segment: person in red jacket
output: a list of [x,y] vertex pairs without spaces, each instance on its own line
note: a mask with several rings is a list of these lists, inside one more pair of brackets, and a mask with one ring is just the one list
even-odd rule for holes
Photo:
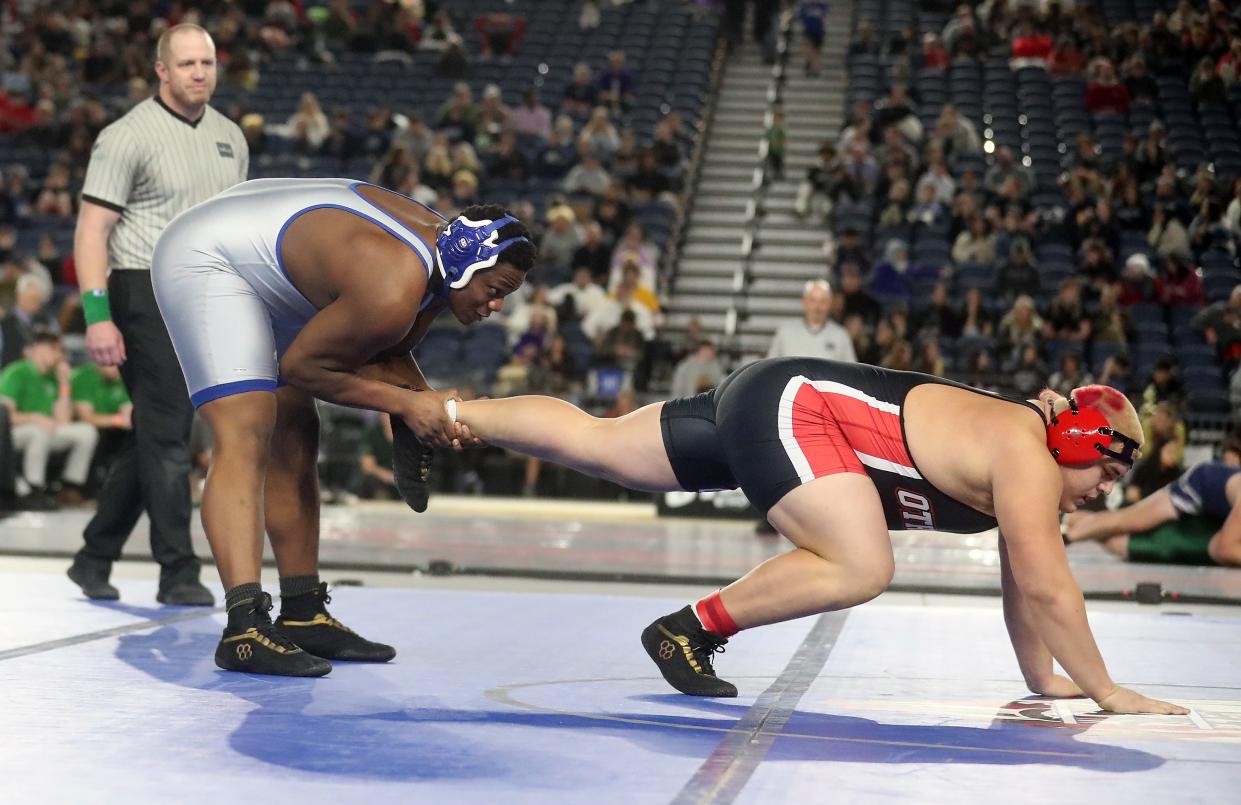
[[1117,79],[1115,69],[1111,62],[1101,59],[1096,69],[1096,78],[1089,83],[1086,93],[1085,106],[1093,114],[1109,112],[1123,115],[1127,113],[1130,103],[1129,89]]

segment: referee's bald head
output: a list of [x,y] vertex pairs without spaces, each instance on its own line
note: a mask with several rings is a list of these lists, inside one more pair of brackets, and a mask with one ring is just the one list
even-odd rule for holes
[[[174,52],[182,39],[188,36],[201,37],[213,55],[215,50],[214,43],[208,31],[198,25],[191,23],[181,23],[166,29],[159,37],[156,48],[156,61],[170,67],[175,59]],[[174,43],[174,38],[178,40]]]

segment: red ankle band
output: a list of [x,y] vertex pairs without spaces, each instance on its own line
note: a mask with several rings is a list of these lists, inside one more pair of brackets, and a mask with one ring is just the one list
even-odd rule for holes
[[723,637],[730,637],[738,632],[739,628],[725,608],[721,599],[720,592],[716,591],[700,600],[695,605],[695,611],[704,628]]

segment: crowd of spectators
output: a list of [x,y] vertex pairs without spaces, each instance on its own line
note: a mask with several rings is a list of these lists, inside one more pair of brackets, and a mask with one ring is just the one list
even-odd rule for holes
[[[1154,315],[1164,351],[1170,351],[1167,332],[1179,328],[1210,345],[1224,374],[1237,377],[1240,293],[1206,295],[1203,259],[1234,274],[1241,231],[1241,177],[1204,160],[1189,171],[1176,163],[1162,118],[1157,77],[1184,81],[1196,106],[1235,104],[1241,39],[1241,13],[1225,4],[1180,2],[1172,13],[1108,28],[1097,6],[1054,1],[1041,4],[961,4],[951,11],[942,30],[903,29],[881,42],[867,16],[859,15],[848,53],[878,60],[884,72],[878,97],[853,103],[842,132],[824,140],[796,195],[795,212],[811,225],[823,227],[834,293],[832,315],[851,334],[858,359],[889,367],[947,374],[983,387],[1030,396],[1046,384],[1063,391],[1095,381],[1116,385],[1143,402],[1145,418],[1164,402],[1185,413],[1186,394],[1174,356],[1141,351],[1137,330]],[[1042,186],[1028,156],[993,141],[987,120],[963,114],[950,103],[920,108],[916,78],[1003,56],[1015,73],[1029,69],[1084,77],[1086,111],[1099,120],[1151,119],[1147,127],[1128,129],[1120,154],[1106,152],[1089,131],[1063,144],[1055,187]],[[1047,271],[1052,260],[1066,264],[1063,270]],[[940,4],[925,1],[919,7],[938,11]]]
[[[636,127],[628,114],[640,85],[623,49],[574,66],[562,92],[543,94],[534,78],[519,98],[506,98],[497,83],[477,89],[468,79],[471,63],[507,63],[521,50],[527,23],[518,6],[513,12],[475,12],[468,4],[333,0],[324,3],[242,2],[205,6],[69,1],[3,9],[8,37],[0,55],[5,72],[0,99],[0,271],[0,370],[24,360],[41,330],[60,335],[70,360],[79,358],[84,329],[71,250],[78,196],[92,144],[102,128],[154,92],[151,58],[154,40],[168,25],[195,21],[210,30],[216,43],[221,98],[216,107],[240,125],[250,147],[252,164],[263,164],[264,156],[292,154],[339,166],[339,171],[404,193],[448,216],[483,199],[505,202],[535,233],[541,254],[524,293],[508,302],[504,357],[481,382],[507,392],[544,390],[582,399],[592,368],[620,368],[629,387],[635,369],[649,363],[660,312],[663,237],[681,204],[689,134],[682,116],[670,109],[651,126]],[[325,105],[315,91],[302,92],[291,114],[279,117],[262,100],[281,89],[266,79],[271,64],[295,60],[311,71],[330,72],[340,60],[403,61],[432,52],[435,76],[460,78],[440,105]],[[585,32],[597,27],[609,10],[627,3],[584,0],[576,24]],[[642,225],[653,220],[663,227],[653,238]],[[41,151],[33,171],[22,156]]]

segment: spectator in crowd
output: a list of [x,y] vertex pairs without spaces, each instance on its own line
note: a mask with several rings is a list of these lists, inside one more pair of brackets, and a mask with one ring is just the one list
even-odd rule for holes
[[1027,346],[1038,348],[1044,323],[1037,313],[1033,299],[1027,295],[1021,295],[1016,298],[1008,312],[1001,319],[996,330],[997,348],[1002,355],[1006,354],[1010,355]]
[[565,87],[561,101],[560,110],[572,116],[583,119],[587,117],[599,102],[600,93],[593,81],[589,65],[583,63],[579,63],[574,66],[572,81]]
[[606,242],[602,226],[595,220],[591,220],[583,226],[583,242],[574,253],[572,259],[573,266],[586,268],[594,282],[601,284],[608,282],[613,251],[613,247]]
[[942,70],[947,69],[951,61],[951,54],[943,45],[938,36],[933,32],[927,32],[923,34],[920,56],[922,68],[932,70]]
[[696,350],[676,365],[673,372],[669,394],[672,399],[691,396],[715,387],[723,380],[724,372],[718,357],[715,345],[711,340],[702,340]]
[[297,143],[298,147],[305,152],[317,152],[326,140],[331,130],[329,122],[316,95],[311,92],[304,92],[301,97],[298,107],[280,133]]
[[852,316],[859,316],[866,327],[873,327],[882,315],[882,306],[877,299],[864,289],[862,273],[858,265],[851,259],[841,262],[839,294],[833,295],[833,301],[839,303],[842,320],[847,320]]
[[572,280],[553,287],[549,292],[548,301],[555,309],[559,318],[565,321],[578,321],[586,318],[608,302],[608,296],[602,286],[595,282],[591,268],[579,264],[573,271]]
[[973,287],[967,290],[961,314],[961,335],[973,338],[990,338],[994,330],[994,319],[987,309],[981,288]]
[[599,92],[598,100],[617,114],[627,111],[631,104],[636,82],[632,72],[626,65],[626,55],[624,51],[616,50],[608,54],[607,63],[599,72],[596,81]]
[[381,412],[373,423],[368,426],[363,434],[359,463],[361,474],[359,497],[369,500],[395,500],[399,497],[395,484],[393,472],[393,434],[389,415]]
[[1052,39],[1047,33],[1037,30],[1027,21],[1018,25],[1012,40],[1010,67],[1014,70],[1033,67],[1034,68],[1046,69],[1052,61],[1053,49]]
[[600,105],[594,108],[579,135],[579,155],[583,146],[588,149],[591,155],[601,163],[608,164],[616,154],[620,144],[620,136],[612,122],[608,107]]
[[25,452],[18,482],[19,503],[29,509],[52,509],[57,505],[48,492],[48,460],[53,453],[68,452],[68,457],[62,475],[65,496],[61,499],[68,504],[80,503],[98,438],[96,427],[86,422],[74,422],[69,369],[58,334],[45,330],[38,330],[33,335],[28,358],[9,364],[0,374],[0,404],[8,409],[14,447]]
[[933,337],[922,340],[919,345],[912,367],[914,371],[941,377],[946,374],[946,365],[937,340]]
[[999,268],[996,274],[995,288],[998,294],[1009,299],[1018,296],[1034,297],[1039,294],[1041,286],[1040,276],[1027,243],[1024,239],[1013,239],[1009,248],[1008,258]]
[[480,37],[481,55],[484,60],[499,56],[503,60],[508,60],[516,51],[525,32],[526,20],[524,16],[511,14],[500,10],[475,17],[474,26]]
[[912,298],[916,283],[921,280],[929,280],[935,276],[935,270],[913,266],[909,258],[908,249],[904,241],[894,238],[885,245],[884,260],[877,265],[871,279],[871,290],[881,299],[891,302],[908,303]]
[[40,190],[34,205],[34,212],[40,215],[66,217],[74,215],[73,197],[70,189],[70,171],[68,165],[61,162],[55,162],[49,167],[48,173]]
[[33,342],[34,333],[40,328],[48,329],[54,332],[57,326],[55,320],[46,308],[52,294],[51,284],[45,277],[34,273],[25,273],[17,278],[14,304],[0,321],[0,369],[23,358],[25,351]]
[[1148,233],[1147,241],[1151,248],[1161,257],[1175,256],[1184,259],[1191,258],[1191,252],[1188,231],[1176,214],[1175,208],[1167,204],[1158,204],[1153,208],[1151,228]]
[[977,129],[969,119],[961,115],[955,106],[946,103],[937,120],[935,128],[928,141],[939,148],[942,153],[952,160],[964,155],[981,154],[982,144]]
[[557,204],[547,212],[548,226],[539,245],[539,262],[556,279],[566,276],[571,266],[574,255],[584,242],[582,227],[578,224],[573,209],[566,204]]
[[1090,372],[1084,368],[1082,354],[1076,350],[1071,349],[1065,351],[1061,356],[1059,368],[1049,377],[1048,386],[1064,396],[1068,396],[1064,392],[1070,392],[1074,389],[1085,386],[1094,384],[1094,379]]
[[658,286],[657,275],[659,251],[654,244],[646,240],[642,225],[635,221],[626,226],[623,235],[614,247],[610,264],[608,287],[614,289],[619,282],[626,262],[632,259],[636,261],[640,270],[639,280],[642,285],[654,289]]
[[802,30],[804,61],[804,68],[806,76],[817,76],[821,73],[823,64],[823,46],[826,34],[826,19],[828,12],[828,3],[824,0],[797,0],[796,11]]
[[825,142],[818,147],[818,161],[808,169],[806,177],[799,185],[793,209],[797,215],[803,217],[814,215],[815,219],[821,222],[829,221],[839,183],[835,180],[836,150],[832,144]]
[[[1073,276],[1062,282],[1049,306],[1045,317],[1043,334],[1045,338],[1084,342],[1091,337],[1090,320],[1086,313],[1079,280]],[[1084,383],[1077,385],[1089,385]]]
[[990,352],[984,348],[976,348],[966,356],[962,366],[963,374],[962,381],[971,386],[986,391],[999,392],[996,374]]
[[622,283],[604,304],[592,311],[583,318],[581,325],[583,331],[597,346],[608,332],[619,324],[622,314],[628,311],[634,315],[634,324],[646,341],[655,339],[655,319],[649,308],[633,298],[633,288]]
[[967,220],[966,225],[957,236],[953,244],[952,251],[953,260],[958,264],[972,263],[989,265],[995,263],[995,237],[989,223],[983,215],[973,215]]
[[1236,366],[1241,359],[1241,283],[1233,288],[1227,300],[1214,303],[1196,314],[1193,320],[1194,326],[1201,330],[1205,340],[1216,349],[1217,357],[1229,367]]
[[940,281],[933,286],[929,299],[915,308],[913,330],[915,335],[923,339],[954,338],[961,336],[963,320],[960,312],[955,309],[950,300],[947,282]]
[[597,197],[602,196],[613,182],[611,176],[586,142],[579,140],[578,149],[579,162],[571,168],[564,180],[563,189],[567,194],[585,194]]
[[516,136],[536,140],[545,140],[550,136],[552,125],[552,118],[550,110],[539,101],[537,93],[533,90],[527,90],[523,95],[522,103],[512,110],[510,117],[511,129]]
[[1205,294],[1202,279],[1195,267],[1186,260],[1176,255],[1167,255],[1163,261],[1161,270],[1155,279],[1155,297],[1161,304],[1175,306],[1202,306],[1205,302]]
[[534,175],[547,179],[563,179],[576,163],[578,150],[572,133],[573,123],[567,116],[561,116],[547,140],[537,152],[532,168]]
[[624,288],[628,291],[634,302],[643,305],[658,320],[660,306],[657,294],[654,288],[642,282],[642,269],[632,255],[626,258],[622,266],[621,279],[609,295],[616,297]]
[[1106,59],[1100,59],[1094,69],[1095,75],[1088,85],[1085,98],[1086,109],[1093,114],[1108,113],[1123,115],[1128,113],[1130,102],[1129,91],[1125,84],[1119,81],[1113,63]]
[[996,151],[996,158],[994,164],[986,172],[983,183],[985,189],[992,195],[998,195],[1005,182],[1013,178],[1017,180],[1019,194],[1023,196],[1029,193],[1033,187],[1033,178],[1031,172],[1025,167],[1015,161],[1011,149],[1005,146],[1000,146]]
[[1169,402],[1179,405],[1184,397],[1184,387],[1182,381],[1175,373],[1175,363],[1172,358],[1164,356],[1158,359],[1155,364],[1147,384],[1142,392],[1140,412],[1145,416],[1149,416],[1160,402]]
[[779,181],[784,179],[784,166],[787,137],[787,131],[784,112],[782,106],[777,102],[772,111],[772,119],[765,132],[765,140],[767,148],[766,157],[766,167],[771,173],[772,179]]
[[1049,72],[1053,75],[1061,75],[1072,76],[1081,74],[1085,65],[1084,57],[1071,34],[1064,34],[1057,39],[1048,68]]
[[1004,372],[1008,379],[1012,393],[1026,399],[1034,398],[1047,383],[1047,370],[1039,355],[1038,347],[1032,343],[1027,343],[1015,352],[1013,357],[1004,367]]
[[810,357],[852,362],[858,361],[848,334],[842,326],[829,318],[832,300],[832,290],[827,280],[810,280],[804,287],[802,297],[803,314],[800,320],[783,322],[777,328],[767,353],[767,357]]
[[630,307],[621,312],[617,324],[607,330],[597,344],[596,357],[605,365],[633,371],[641,360],[643,356],[647,339],[638,326],[636,311]]
[[1192,101],[1197,105],[1222,105],[1226,103],[1228,90],[1223,78],[1220,76],[1210,55],[1204,55],[1198,63],[1189,82],[1189,93]]
[[508,342],[515,354],[524,343],[532,343],[535,347],[535,357],[541,357],[558,328],[558,314],[551,301],[547,286],[540,285],[530,288],[530,299],[523,304],[515,307],[503,321],[508,333]]
[[124,446],[124,441],[132,427],[132,415],[133,407],[121,378],[119,368],[112,366],[99,366],[91,361],[72,370],[70,377],[71,395],[76,420],[87,423],[95,427],[99,435],[94,457],[94,466],[104,471]]

